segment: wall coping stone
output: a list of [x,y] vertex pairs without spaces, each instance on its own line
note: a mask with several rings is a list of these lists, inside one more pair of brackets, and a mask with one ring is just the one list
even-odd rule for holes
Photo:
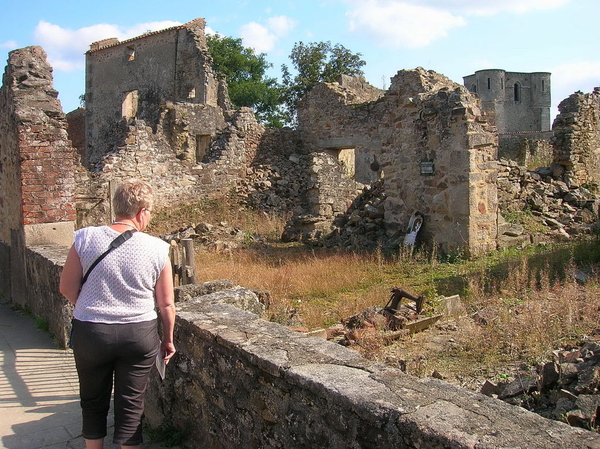
[[[198,298],[194,302],[178,303],[176,333],[193,328],[195,337],[234,352],[234,357],[242,363],[280,380],[293,389],[306,390],[324,400],[328,410],[339,410],[356,415],[370,426],[378,429],[376,447],[445,448],[570,448],[600,448],[600,435],[559,422],[546,419],[522,408],[431,378],[419,379],[383,364],[369,361],[356,352],[338,344],[306,336],[226,304],[203,302]],[[274,441],[272,434],[270,441],[274,448],[286,443],[310,440],[310,435],[295,436],[285,441]],[[353,440],[352,431],[346,435],[331,436],[333,442],[346,437],[349,447],[365,447]],[[168,366],[167,380],[177,378],[177,362]],[[289,432],[284,424],[274,424],[282,434]],[[323,411],[323,404],[313,404],[321,415],[328,412]],[[191,344],[188,339],[178,350],[185,352],[186,345]],[[194,369],[203,370],[202,364],[197,364]],[[179,334],[175,340],[187,338]],[[236,425],[234,417],[229,425]]]

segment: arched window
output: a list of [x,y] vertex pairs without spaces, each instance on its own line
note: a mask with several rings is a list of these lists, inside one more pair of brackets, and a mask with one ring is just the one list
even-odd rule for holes
[[520,102],[521,100],[521,87],[519,83],[515,83],[514,86],[514,101],[516,102]]

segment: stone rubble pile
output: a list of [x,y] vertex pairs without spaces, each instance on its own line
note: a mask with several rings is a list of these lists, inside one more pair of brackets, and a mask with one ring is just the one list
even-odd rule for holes
[[237,184],[235,190],[244,203],[251,207],[274,213],[296,212],[300,211],[307,182],[306,156],[294,155],[286,157],[271,158],[266,164],[254,164],[246,169],[245,175]]
[[[499,164],[498,183],[499,216],[498,229],[498,239],[499,247],[510,247],[550,241],[563,240],[580,235],[591,233],[598,218],[599,198],[592,192],[583,186],[570,188],[564,181],[558,180],[550,167],[541,167],[531,171],[513,161],[501,160]],[[504,218],[523,212],[529,212],[537,226],[527,231],[519,224],[508,223]]]
[[386,197],[383,181],[377,181],[369,187],[365,187],[362,192],[352,203],[349,209],[343,214],[337,216],[333,223],[334,230],[322,239],[322,244],[327,247],[340,247],[350,250],[371,250],[388,245],[390,240],[386,238],[386,228],[384,218],[384,204]]
[[514,380],[496,384],[486,381],[481,390],[483,394],[496,397],[509,403],[527,408],[541,415],[551,419],[565,421],[571,425],[591,429],[597,429],[600,425],[600,330],[596,335],[589,337],[581,347],[554,351],[555,360],[541,364],[532,372],[523,373]]
[[165,241],[172,244],[179,244],[182,239],[192,239],[194,242],[204,246],[210,251],[216,252],[220,253],[230,251],[241,246],[244,242],[255,241],[255,237],[252,236],[238,227],[232,226],[225,222],[220,222],[215,225],[205,222],[195,225],[191,225],[181,229],[173,233],[162,235],[161,238]]

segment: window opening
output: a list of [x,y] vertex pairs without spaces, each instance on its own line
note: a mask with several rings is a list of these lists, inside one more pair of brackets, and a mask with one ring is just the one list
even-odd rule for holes
[[125,93],[124,98],[122,105],[122,117],[127,119],[131,119],[136,118],[138,111],[138,90],[133,90],[135,91],[130,91]]
[[489,78],[487,78],[487,88],[490,89],[491,89],[491,79]]
[[135,60],[135,51],[134,47],[130,46],[128,46],[126,50],[127,60],[127,61],[131,61]]
[[514,101],[516,102],[520,102],[521,100],[521,88],[519,84],[515,82],[514,87]]
[[337,157],[339,162],[343,165],[345,173],[351,178],[354,179],[355,175],[355,148],[348,148],[346,149],[340,149]]
[[195,153],[196,157],[196,163],[201,163],[206,155],[206,151],[209,147],[211,142],[211,135],[196,135],[196,149]]

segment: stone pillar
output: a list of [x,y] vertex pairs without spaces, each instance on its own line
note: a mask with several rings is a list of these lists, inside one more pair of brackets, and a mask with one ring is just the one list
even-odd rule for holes
[[1,189],[5,194],[0,205],[2,216],[2,240],[9,243],[11,230],[18,230],[24,234],[24,245],[57,244],[70,246],[76,213],[73,199],[74,189],[74,152],[67,134],[67,123],[58,98],[58,92],[53,88],[52,67],[47,63],[45,51],[40,47],[35,46],[12,51],[4,74],[0,108],[2,112],[0,144],[3,169],[0,178]]
[[10,291],[3,291],[10,301],[21,303],[27,299],[29,282],[27,276],[25,254],[27,246],[44,245],[59,245],[68,247],[72,242],[76,214],[73,197],[74,193],[74,152],[67,134],[67,123],[58,98],[58,93],[53,87],[52,69],[47,62],[44,50],[40,47],[35,46],[11,51],[0,91],[0,193],[0,240],[6,249],[5,253],[9,259],[6,271],[12,282],[8,284]]

